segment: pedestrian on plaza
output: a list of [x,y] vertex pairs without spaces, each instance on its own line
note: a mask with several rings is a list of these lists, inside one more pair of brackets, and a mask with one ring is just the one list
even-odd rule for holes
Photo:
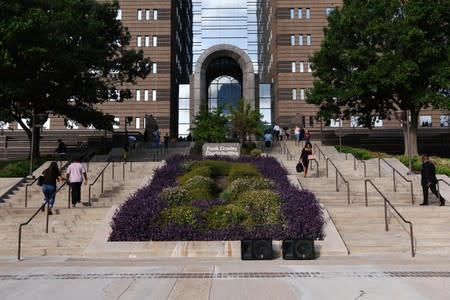
[[54,205],[56,192],[56,182],[64,181],[58,166],[56,162],[51,162],[48,168],[43,171],[42,175],[44,178],[42,186],[42,191],[44,195],[44,201],[41,210],[44,211],[45,209],[45,204],[48,204],[48,214],[52,216],[52,209]]
[[430,189],[433,194],[440,200],[440,206],[444,206],[446,200],[437,192],[436,185],[438,182],[436,175],[435,167],[433,163],[429,159],[428,155],[422,155],[422,163],[421,178],[421,182],[423,194],[423,201],[420,205],[424,206],[429,205],[428,198],[428,189]]
[[307,142],[306,143],[303,149],[302,150],[300,157],[300,159],[303,165],[304,169],[304,177],[307,177],[308,168],[309,164],[309,155],[312,155],[312,147],[311,143]]
[[67,150],[65,143],[61,140],[63,139],[58,139],[58,145],[55,151],[58,155],[60,163],[61,166],[63,160],[64,160],[66,156]]
[[307,143],[310,143],[311,137],[311,135],[308,129],[306,129],[304,133],[304,138]]
[[75,207],[77,203],[81,203],[81,186],[83,182],[87,186],[87,176],[86,171],[84,167],[77,158],[74,158],[71,163],[67,169],[66,178],[70,184],[71,188],[71,197],[72,207]]
[[271,147],[272,139],[272,133],[271,135],[270,131],[266,131],[264,135],[264,137],[265,147],[269,148]]
[[164,137],[164,149],[165,153],[168,153],[169,144],[170,140],[170,138],[167,132]]
[[274,135],[275,137],[275,141],[279,141],[280,139],[280,132],[281,130],[278,124],[275,124],[273,128]]
[[128,138],[123,146],[123,148],[122,157],[124,161],[127,161],[129,153],[130,148],[130,144],[128,140]]
[[296,124],[294,131],[295,139],[297,148],[299,146],[300,140],[300,127],[297,125]]

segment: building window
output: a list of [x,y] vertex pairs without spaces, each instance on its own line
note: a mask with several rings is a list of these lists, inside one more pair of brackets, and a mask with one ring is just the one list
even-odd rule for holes
[[302,8],[298,8],[298,18],[301,19],[302,19]]
[[311,73],[312,71],[312,67],[310,66],[312,66],[311,62],[308,62],[307,65],[308,72]]
[[135,118],[135,123],[136,129],[140,129],[140,125],[141,121],[140,123],[140,118],[138,117]]
[[148,9],[146,9],[145,12],[145,18],[146,20],[150,20],[150,14],[151,16],[150,12],[152,12]]
[[297,100],[297,90],[298,89],[294,88],[292,90],[292,98],[293,100]]
[[421,127],[432,127],[432,119],[430,115],[426,116],[419,116],[419,123]]
[[120,118],[116,117],[114,118],[113,129],[119,129],[119,125],[117,124],[120,124]]
[[300,100],[305,100],[305,90],[306,89],[302,88],[300,90]]
[[140,90],[136,90],[135,93],[135,95],[136,101],[140,101],[141,99],[141,91]]
[[310,8],[306,8],[306,19],[310,19],[311,17],[311,12]]
[[311,46],[312,43],[312,39],[311,34],[307,34],[307,41],[306,42],[308,46]]
[[153,11],[153,20],[158,20],[158,11],[159,10],[155,9]]
[[154,62],[152,65],[152,73],[155,74],[157,73],[157,63]]
[[142,20],[142,10],[141,9],[137,9],[137,20]]
[[327,7],[326,10],[326,16],[328,17],[331,12],[334,11],[334,8],[330,7]]
[[294,19],[295,17],[295,12],[294,8],[290,8],[290,19]]
[[117,12],[116,20],[122,20],[122,10],[120,9],[118,9]]
[[150,43],[150,40],[148,35],[146,35],[145,38],[145,47],[149,47]]
[[302,61],[300,61],[300,68],[299,72],[303,73],[304,71],[304,62]]
[[291,35],[290,40],[291,47],[292,46],[296,45],[295,44],[295,35]]
[[296,71],[296,62],[294,61],[292,62],[291,63],[291,70],[294,74]]
[[141,47],[142,45],[142,38],[139,34],[137,37],[137,47]]
[[149,91],[150,90],[146,89],[144,91],[144,101],[148,101],[149,99]]
[[299,37],[299,45],[302,46],[303,46],[303,34],[299,34],[298,39]]
[[440,127],[449,127],[450,116],[448,115],[441,115],[440,118]]
[[153,36],[152,42],[152,46],[155,47],[157,47],[157,36]]
[[157,99],[157,90],[156,89],[152,89],[152,101],[156,101]]

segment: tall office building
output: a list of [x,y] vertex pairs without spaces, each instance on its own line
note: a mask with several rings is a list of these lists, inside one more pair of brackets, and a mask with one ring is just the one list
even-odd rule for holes
[[[292,127],[296,124],[306,127],[317,127],[319,121],[315,118],[318,108],[306,102],[307,90],[312,87],[313,81],[310,58],[319,47],[323,37],[323,29],[327,24],[327,15],[342,4],[342,0],[210,0],[150,1],[120,0],[118,17],[129,30],[132,38],[130,46],[143,51],[152,61],[152,73],[132,86],[133,97],[120,103],[112,101],[102,104],[101,109],[115,116],[120,125],[116,126],[116,130],[143,131],[146,126],[146,116],[152,115],[156,120],[162,134],[167,132],[173,137],[186,136],[201,105],[213,110],[223,105],[234,104],[241,98],[263,114],[263,120],[270,124],[277,123],[283,127]],[[449,113],[439,111],[423,110],[418,123],[423,126],[448,127]],[[78,125],[70,120],[65,123],[56,117],[52,122],[50,129],[60,129],[67,124],[69,128],[76,130]],[[332,120],[330,127],[347,127],[356,126],[355,120],[344,121]],[[399,123],[394,120],[378,120],[376,126],[398,127]]]

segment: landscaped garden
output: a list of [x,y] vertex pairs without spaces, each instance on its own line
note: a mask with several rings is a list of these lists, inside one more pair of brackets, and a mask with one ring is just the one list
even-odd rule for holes
[[187,241],[192,240],[201,241],[255,239],[267,238],[277,240],[298,238],[307,239],[323,239],[323,226],[324,222],[321,208],[312,192],[299,190],[289,182],[286,171],[274,158],[245,156],[235,159],[228,157],[215,157],[203,158],[177,155],[169,158],[164,166],[157,169],[150,183],[133,194],[119,209],[113,217],[110,241]]

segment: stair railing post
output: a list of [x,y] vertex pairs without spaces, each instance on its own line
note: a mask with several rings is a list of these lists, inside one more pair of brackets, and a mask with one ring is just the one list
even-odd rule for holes
[[396,185],[395,173],[395,169],[393,169],[393,178],[394,192],[397,192]]

